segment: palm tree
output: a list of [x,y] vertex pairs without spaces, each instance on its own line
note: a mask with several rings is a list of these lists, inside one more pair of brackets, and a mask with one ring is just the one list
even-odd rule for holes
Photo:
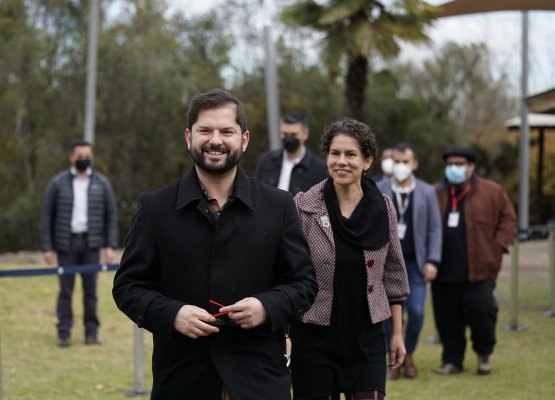
[[416,42],[427,42],[429,39],[425,32],[425,28],[432,23],[431,11],[436,8],[421,0],[396,0],[391,6],[385,6],[381,0],[331,0],[322,5],[323,1],[301,0],[285,8],[280,16],[287,25],[297,27],[307,27],[325,34],[323,41],[323,62],[332,76],[337,76],[344,67],[344,61],[347,65],[345,95],[351,114],[356,119],[364,121],[364,112],[366,80],[370,56],[377,55],[387,58],[397,56],[400,51],[400,41]]

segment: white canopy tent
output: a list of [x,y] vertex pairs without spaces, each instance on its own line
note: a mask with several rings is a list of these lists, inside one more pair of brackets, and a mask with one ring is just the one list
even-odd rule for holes
[[[531,129],[536,128],[555,128],[555,115],[538,113],[528,113],[528,124]],[[505,122],[505,126],[510,129],[520,128],[521,122],[520,116],[515,116]]]

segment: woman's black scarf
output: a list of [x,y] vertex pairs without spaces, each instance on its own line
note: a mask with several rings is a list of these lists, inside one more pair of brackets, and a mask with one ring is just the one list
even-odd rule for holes
[[342,216],[332,178],[327,179],[324,189],[324,198],[334,232],[339,235],[345,240],[363,249],[374,250],[381,248],[390,240],[389,231],[389,221],[387,207],[385,200],[373,180],[363,175],[362,183],[363,196],[348,220]]

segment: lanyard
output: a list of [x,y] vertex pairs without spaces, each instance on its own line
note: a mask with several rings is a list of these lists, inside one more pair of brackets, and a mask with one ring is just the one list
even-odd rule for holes
[[458,196],[455,196],[455,188],[454,186],[450,186],[451,199],[452,211],[457,211],[457,207],[458,203],[465,195],[469,193],[471,189],[471,185],[466,185],[464,189],[462,191]]
[[[409,205],[410,198],[410,194],[414,191],[416,186],[416,182],[414,178],[411,178],[411,184],[407,187],[401,188],[396,185],[394,180],[392,178],[391,189],[395,194],[399,217],[400,217],[398,222],[404,223],[404,215]],[[406,194],[405,201],[402,201],[402,194]]]
[[399,222],[403,223],[404,221],[404,215],[407,209],[408,209],[410,198],[410,192],[406,194],[404,201],[402,201],[402,197],[400,192],[396,191],[395,190],[396,199],[399,215]]

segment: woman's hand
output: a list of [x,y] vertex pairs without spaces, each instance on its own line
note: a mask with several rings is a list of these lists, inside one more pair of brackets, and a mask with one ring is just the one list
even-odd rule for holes
[[397,334],[393,334],[391,338],[390,345],[390,362],[387,366],[391,369],[399,368],[403,364],[406,354],[406,350],[403,339],[402,332]]
[[403,339],[402,309],[402,304],[393,304],[390,306],[391,312],[392,336],[390,342],[390,359],[389,368],[392,369],[399,368],[403,364],[406,353],[406,350]]

